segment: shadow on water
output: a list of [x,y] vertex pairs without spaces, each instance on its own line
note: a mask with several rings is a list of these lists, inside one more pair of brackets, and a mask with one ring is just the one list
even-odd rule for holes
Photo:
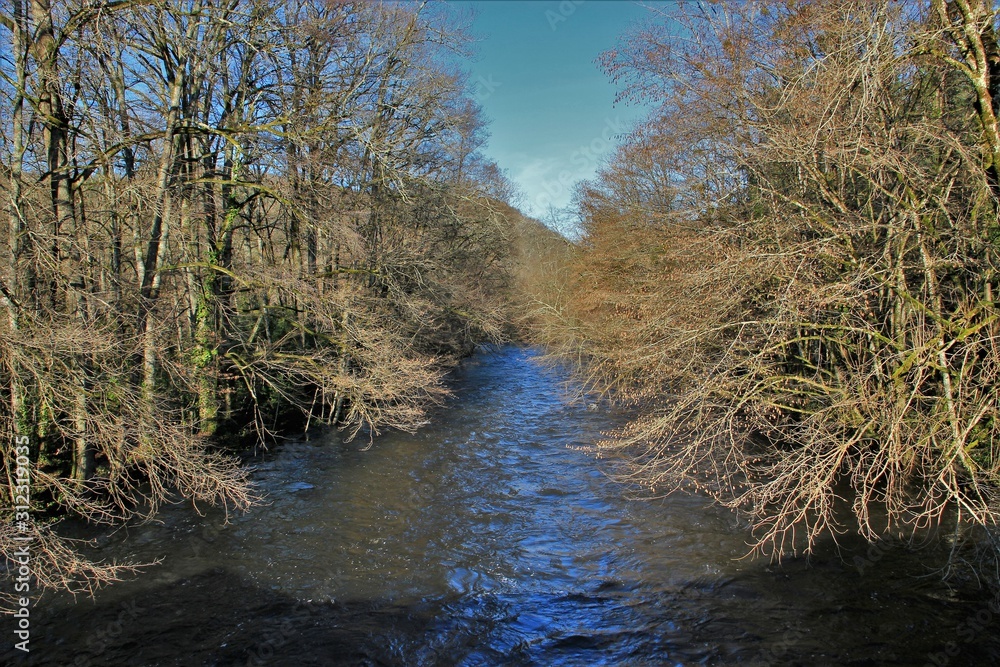
[[743,559],[746,535],[728,514],[690,495],[643,502],[626,500],[606,469],[572,446],[590,444],[621,417],[565,398],[566,372],[538,364],[532,351],[506,348],[469,359],[453,379],[457,396],[439,421],[414,435],[388,434],[374,443],[342,443],[333,433],[308,442],[290,443],[254,466],[253,475],[269,501],[226,525],[221,510],[202,517],[183,505],[165,508],[158,523],[134,526],[100,542],[96,557],[164,561],[136,579],[101,591],[95,600],[47,595],[32,610],[32,652],[29,658],[0,646],[1,664],[49,666],[428,665],[990,665],[1000,660],[1000,610],[983,591],[952,592],[924,567],[929,557],[893,545],[850,553],[842,560],[828,550],[810,561],[790,560],[779,566]]
[[[556,594],[519,601],[502,595],[460,596],[402,603],[387,600],[323,601],[299,599],[259,587],[254,582],[221,568],[165,585],[151,586],[128,596],[43,609],[38,616],[30,660],[2,653],[3,664],[47,666],[174,666],[447,665],[595,665],[599,664],[810,665],[994,665],[998,647],[989,623],[980,626],[984,636],[966,637],[960,628],[973,628],[987,605],[930,597],[921,603],[913,590],[893,591],[898,585],[874,585],[859,596],[857,579],[837,573],[845,581],[841,589],[802,593],[803,578],[817,575],[816,565],[798,564],[770,578],[770,590],[762,590],[757,575],[687,582],[671,594],[652,598],[615,582],[595,584],[590,592]],[[565,623],[553,622],[549,614],[561,612],[569,616],[589,616],[592,622],[567,631]],[[627,628],[613,623],[616,611],[636,624]],[[948,640],[957,642],[952,656],[946,652]],[[536,643],[523,639],[534,635],[543,638]]]
[[220,568],[168,585],[148,588],[130,597],[107,602],[85,600],[73,607],[44,611],[38,621],[45,629],[34,637],[31,659],[20,663],[40,666],[61,665],[152,665],[203,666],[267,665],[280,666],[353,664],[357,665],[456,664],[473,659],[477,665],[500,660],[503,656],[475,653],[481,622],[449,623],[448,632],[442,632],[441,619],[449,610],[446,602],[399,604],[383,600],[347,601],[343,602],[300,600],[256,586],[253,582]]

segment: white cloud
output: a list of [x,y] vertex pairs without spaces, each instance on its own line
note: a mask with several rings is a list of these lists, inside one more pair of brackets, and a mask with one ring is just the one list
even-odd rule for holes
[[591,138],[576,145],[562,143],[548,146],[548,154],[544,157],[532,157],[520,152],[508,157],[504,162],[510,166],[513,179],[525,195],[524,207],[527,214],[543,219],[552,208],[561,209],[569,206],[575,185],[582,180],[593,178],[600,164],[612,154],[616,143],[615,138],[621,131],[623,126],[620,119],[606,119],[604,124]]

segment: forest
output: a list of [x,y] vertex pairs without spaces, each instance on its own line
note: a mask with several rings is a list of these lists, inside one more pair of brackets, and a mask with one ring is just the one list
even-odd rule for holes
[[707,495],[746,519],[755,551],[775,557],[810,552],[820,538],[860,532],[865,538],[921,543],[936,536],[955,546],[956,558],[983,572],[995,564],[1000,464],[1000,314],[997,303],[1000,173],[1000,57],[997,7],[988,0],[935,0],[920,2],[696,2],[633,31],[600,60],[625,97],[654,107],[594,179],[575,191],[585,236],[565,271],[566,287],[554,302],[538,307],[537,335],[580,364],[591,384],[635,406],[637,418],[594,448],[598,454],[623,454],[632,463],[624,479],[653,496],[682,488]]
[[15,0],[0,11],[0,156],[7,233],[0,237],[0,446],[4,470],[0,549],[10,555],[20,532],[14,507],[30,503],[38,587],[87,592],[136,570],[135,564],[91,560],[56,528],[65,515],[108,527],[153,517],[165,502],[247,509],[257,498],[240,453],[314,424],[337,426],[347,439],[421,427],[447,394],[446,373],[478,344],[516,340],[544,346],[555,358],[572,361],[585,385],[630,408],[632,421],[591,448],[595,454],[627,461],[622,485],[652,496],[683,490],[705,495],[745,518],[755,552],[774,558],[809,552],[824,538],[850,531],[870,540],[944,538],[980,573],[996,562],[1000,475],[1000,284],[1000,20],[992,0],[683,2],[631,31],[599,63],[628,101],[653,109],[573,198],[582,236],[571,243],[519,213],[516,186],[483,152],[489,125],[457,60],[472,48],[467,25],[440,3],[240,0]]
[[446,393],[441,378],[476,343],[503,340],[511,335],[510,297],[518,235],[532,226],[508,205],[512,187],[497,166],[481,155],[487,127],[456,58],[469,48],[462,21],[439,7],[404,3],[183,0],[179,2],[15,0],[0,12],[5,49],[0,64],[0,179],[7,230],[0,240],[0,422],[4,501],[0,548],[7,555],[16,547],[15,507],[29,501],[38,588],[90,590],[125,573],[129,564],[91,562],[51,524],[67,514],[103,526],[154,516],[162,503],[183,500],[244,510],[256,497],[238,455],[247,444],[272,442],[275,435],[323,422],[368,439],[387,428],[413,430]]

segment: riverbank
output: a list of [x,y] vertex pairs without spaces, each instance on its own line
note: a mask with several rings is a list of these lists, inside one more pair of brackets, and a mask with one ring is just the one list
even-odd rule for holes
[[[589,444],[621,420],[611,412],[588,410],[587,401],[566,402],[569,374],[540,364],[535,351],[509,347],[467,359],[454,374],[455,395],[444,418],[413,435],[392,432],[374,442],[342,443],[336,436],[288,443],[254,466],[252,475],[268,501],[226,524],[219,510],[200,517],[185,505],[164,508],[160,521],[117,533],[101,545],[101,556],[164,560],[139,578],[101,591],[95,600],[47,595],[32,609],[38,631],[29,661],[1,657],[12,664],[53,665],[481,665],[676,664],[921,665],[942,654],[953,664],[992,664],[1000,653],[992,618],[981,624],[991,602],[987,592],[950,590],[906,549],[887,549],[864,567],[825,548],[810,562],[793,558],[779,566],[744,559],[746,534],[727,512],[691,495],[639,501],[624,500],[621,486],[608,477],[613,462],[597,462],[576,447]],[[953,641],[957,656],[946,655]]]

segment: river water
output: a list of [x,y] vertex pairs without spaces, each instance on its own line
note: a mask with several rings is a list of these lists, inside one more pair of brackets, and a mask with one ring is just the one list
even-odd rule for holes
[[610,466],[573,447],[596,440],[620,418],[585,401],[567,402],[567,372],[539,364],[534,351],[511,347],[472,356],[454,375],[455,397],[434,424],[414,435],[396,434],[344,444],[335,434],[285,445],[256,463],[254,475],[268,502],[228,522],[218,509],[199,516],[185,505],[166,508],[159,523],[131,527],[102,540],[96,555],[105,558],[163,559],[138,578],[101,591],[95,599],[47,596],[34,607],[30,659],[5,651],[0,657],[12,664],[59,665],[541,665],[988,665],[998,663],[1000,618],[985,591],[951,590],[923,564],[934,555],[888,546],[840,558],[828,548],[809,561],[794,558],[779,565],[745,558],[747,534],[729,514],[693,496],[630,500],[607,474]]

